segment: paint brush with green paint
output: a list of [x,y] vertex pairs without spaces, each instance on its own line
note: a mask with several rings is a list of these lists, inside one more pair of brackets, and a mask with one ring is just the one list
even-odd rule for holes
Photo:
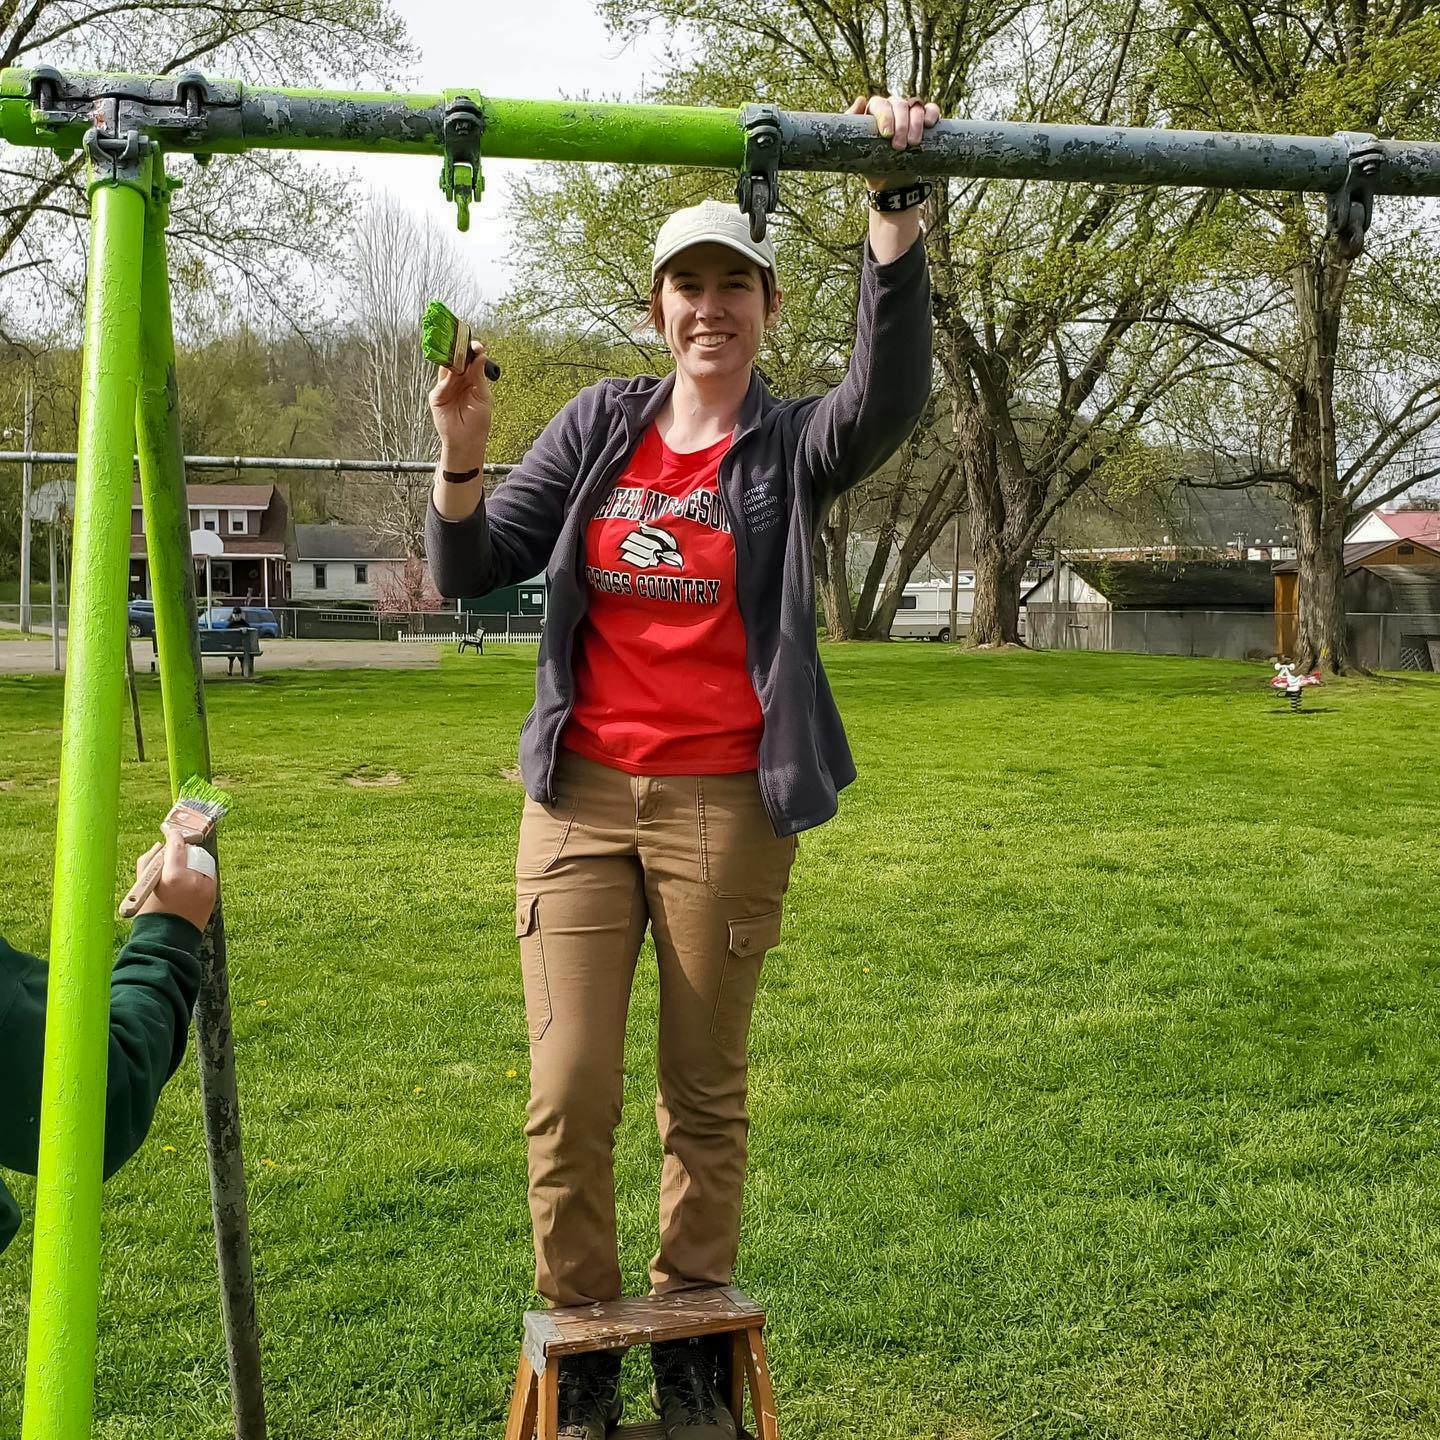
[[[218,823],[232,808],[232,796],[196,774],[181,785],[177,799],[161,824],[162,833],[177,829],[187,846],[187,861],[190,867],[215,877],[216,871],[214,859],[203,847]],[[158,885],[162,876],[165,856],[162,849],[148,858],[141,867],[134,885],[121,903],[119,912],[122,918],[133,918]]]
[[[432,300],[426,307],[422,319],[422,347],[425,357],[433,363],[457,372],[466,370],[474,357],[471,345],[475,334],[469,323],[458,319],[442,301]],[[501,372],[499,365],[487,356],[485,363],[485,377],[492,382],[499,379]]]

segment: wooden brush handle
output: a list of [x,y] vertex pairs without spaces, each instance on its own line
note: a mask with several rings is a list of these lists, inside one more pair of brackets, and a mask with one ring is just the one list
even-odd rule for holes
[[142,867],[135,882],[120,904],[119,913],[121,918],[132,919],[158,886],[163,873],[165,853],[163,848]]
[[[487,356],[484,365],[484,371],[487,379],[493,383],[498,380],[502,374],[500,364]],[[474,357],[474,351],[467,351],[467,359],[464,366],[467,370]]]
[[[472,328],[466,321],[458,321],[456,342],[451,368],[455,368],[454,361],[459,358],[461,371],[467,370],[475,357],[470,345],[475,336]],[[485,361],[484,370],[487,380],[493,383],[501,377],[501,368],[497,362],[487,356]]]

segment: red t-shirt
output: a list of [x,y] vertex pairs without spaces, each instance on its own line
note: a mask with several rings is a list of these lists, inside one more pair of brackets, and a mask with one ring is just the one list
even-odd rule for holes
[[763,718],[746,667],[745,634],[735,595],[735,546],[717,489],[718,467],[730,444],[729,436],[700,452],[671,452],[651,425],[613,491],[587,528],[585,572],[590,594],[588,612],[575,638],[575,703],[561,743],[584,756],[634,774],[724,774],[756,769]]

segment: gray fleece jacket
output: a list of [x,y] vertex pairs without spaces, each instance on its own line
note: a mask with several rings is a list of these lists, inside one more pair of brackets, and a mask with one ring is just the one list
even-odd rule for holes
[[[746,636],[747,667],[764,719],[757,767],[760,788],[778,836],[817,826],[837,813],[837,792],[855,778],[854,762],[818,655],[813,547],[818,528],[836,497],[880,467],[901,446],[921,414],[931,387],[931,332],[928,273],[922,236],[902,257],[881,266],[866,247],[860,289],[855,347],[844,379],[826,394],[780,401],[754,376],[730,447],[719,468],[718,487],[735,542],[737,599]],[[425,541],[431,574],[442,596],[479,596],[546,570],[549,587],[548,615],[537,663],[536,702],[521,731],[520,758],[525,789],[538,803],[554,803],[553,780],[560,739],[574,701],[573,646],[589,602],[583,561],[586,529],[671,392],[673,377],[602,381],[584,390],[565,406],[495,493],[466,520],[447,521],[430,506]]]

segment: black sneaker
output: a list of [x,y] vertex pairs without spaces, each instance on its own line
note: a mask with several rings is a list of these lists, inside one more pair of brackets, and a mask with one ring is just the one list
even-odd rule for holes
[[621,1417],[620,1384],[621,1352],[593,1352],[565,1358],[560,1361],[557,1434],[563,1440],[603,1440],[607,1433],[617,1425]]
[[719,1390],[720,1363],[717,1347],[709,1337],[696,1337],[687,1340],[657,1343],[650,1346],[654,1379],[652,1399],[664,1425],[666,1440],[737,1440],[736,1422]]

